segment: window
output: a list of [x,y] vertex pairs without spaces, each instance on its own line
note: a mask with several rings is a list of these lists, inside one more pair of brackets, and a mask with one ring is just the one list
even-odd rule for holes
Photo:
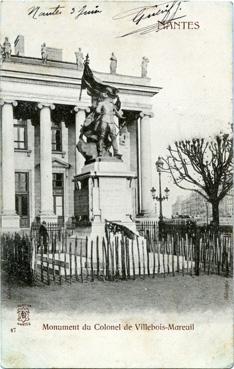
[[26,228],[29,227],[29,204],[28,183],[28,173],[24,172],[16,172],[15,175],[15,200],[16,212],[20,217],[20,227]]
[[27,148],[27,121],[22,119],[16,120],[15,118],[14,120],[14,148],[17,149],[22,150],[26,150]]
[[61,196],[54,196],[54,210],[55,214],[59,217],[63,217],[63,197]]
[[54,192],[59,193],[61,192],[59,191],[63,191],[63,173],[53,173],[53,188]]
[[58,123],[52,122],[52,151],[62,151],[62,134],[61,123]]
[[16,172],[15,175],[15,187],[16,193],[27,193],[28,189],[28,182],[27,177],[28,179],[28,173],[22,172]]
[[58,217],[58,222],[61,223],[63,222],[64,216],[64,177],[63,173],[53,173],[53,190],[54,208],[54,212]]

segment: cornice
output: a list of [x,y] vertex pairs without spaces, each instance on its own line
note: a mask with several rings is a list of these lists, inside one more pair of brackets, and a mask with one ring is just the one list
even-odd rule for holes
[[[39,73],[24,71],[2,69],[0,71],[0,77],[2,81],[8,81],[16,83],[32,84],[37,85],[43,85],[67,88],[80,88],[81,84],[81,75],[74,74],[72,75],[59,75],[57,70],[56,73]],[[123,76],[119,75],[117,79],[115,75],[115,80],[110,80],[109,75],[107,79],[103,79],[103,83],[111,84],[118,89],[119,89],[120,93],[127,94],[148,96],[151,97],[157,94],[161,89],[160,87],[156,87],[139,83],[139,77],[135,77]]]

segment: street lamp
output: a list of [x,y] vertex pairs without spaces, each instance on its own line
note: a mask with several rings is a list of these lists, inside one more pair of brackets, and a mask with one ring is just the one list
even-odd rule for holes
[[168,200],[170,190],[169,190],[167,186],[164,190],[164,195],[162,195],[161,177],[161,173],[163,169],[163,161],[161,157],[158,157],[158,159],[155,164],[156,165],[156,169],[159,175],[159,196],[156,196],[156,190],[153,186],[150,191],[151,191],[152,197],[154,201],[158,201],[159,203],[159,220],[158,224],[159,230],[159,239],[161,239],[162,235],[163,216],[162,207],[162,203],[164,200]]
[[165,195],[163,196],[162,197],[161,179],[161,171],[162,173],[164,163],[161,157],[158,157],[158,159],[155,164],[156,165],[156,169],[159,175],[159,196],[156,196],[156,190],[153,186],[151,190],[153,200],[155,200],[159,202],[159,221],[162,222],[163,220],[162,203],[164,200],[168,200],[170,190],[169,190],[167,186],[164,190]]
[[151,191],[152,198],[154,202],[155,210],[155,214],[157,214],[157,210],[156,199],[156,190],[153,186],[150,191]]

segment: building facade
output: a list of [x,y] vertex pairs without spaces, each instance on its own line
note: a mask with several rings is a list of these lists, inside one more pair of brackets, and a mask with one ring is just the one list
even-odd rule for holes
[[[185,215],[195,218],[199,223],[206,224],[212,222],[212,207],[210,203],[206,201],[203,197],[196,192],[192,192],[187,198],[178,197],[176,201],[172,206],[172,216],[175,217],[181,215],[185,216]],[[220,224],[227,225],[232,225],[233,213],[233,191],[225,196],[223,200],[221,200],[219,207]]]
[[[1,146],[0,155],[1,201],[0,225],[2,230],[22,228],[28,228],[37,217],[52,222],[68,222],[74,215],[74,186],[73,179],[75,175],[80,173],[84,160],[76,148],[81,127],[89,110],[91,99],[84,91],[79,101],[82,73],[77,67],[76,63],[49,60],[45,63],[39,58],[25,57],[23,53],[24,48],[21,44],[21,52],[16,55],[12,55],[1,62],[1,125],[0,134]],[[136,173],[136,179],[133,193],[134,201],[133,217],[138,215],[147,216],[151,215],[153,206],[150,191],[152,185],[151,144],[150,120],[152,119],[152,97],[159,92],[161,88],[151,86],[149,78],[94,72],[96,76],[104,82],[118,88],[124,114],[126,118],[126,124],[119,134],[119,149],[128,168]]]

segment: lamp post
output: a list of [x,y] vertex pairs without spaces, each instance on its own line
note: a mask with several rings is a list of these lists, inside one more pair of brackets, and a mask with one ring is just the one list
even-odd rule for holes
[[155,214],[157,214],[156,209],[156,190],[153,186],[150,191],[152,196],[152,198],[155,203]]
[[159,175],[159,196],[156,196],[156,190],[153,186],[150,191],[152,195],[153,200],[155,200],[159,202],[159,229],[160,231],[161,227],[163,221],[163,218],[162,203],[164,200],[168,200],[170,190],[169,190],[167,186],[164,190],[165,195],[162,195],[161,175],[161,173],[163,169],[163,161],[160,156],[158,159],[155,164],[156,165],[156,169]]

